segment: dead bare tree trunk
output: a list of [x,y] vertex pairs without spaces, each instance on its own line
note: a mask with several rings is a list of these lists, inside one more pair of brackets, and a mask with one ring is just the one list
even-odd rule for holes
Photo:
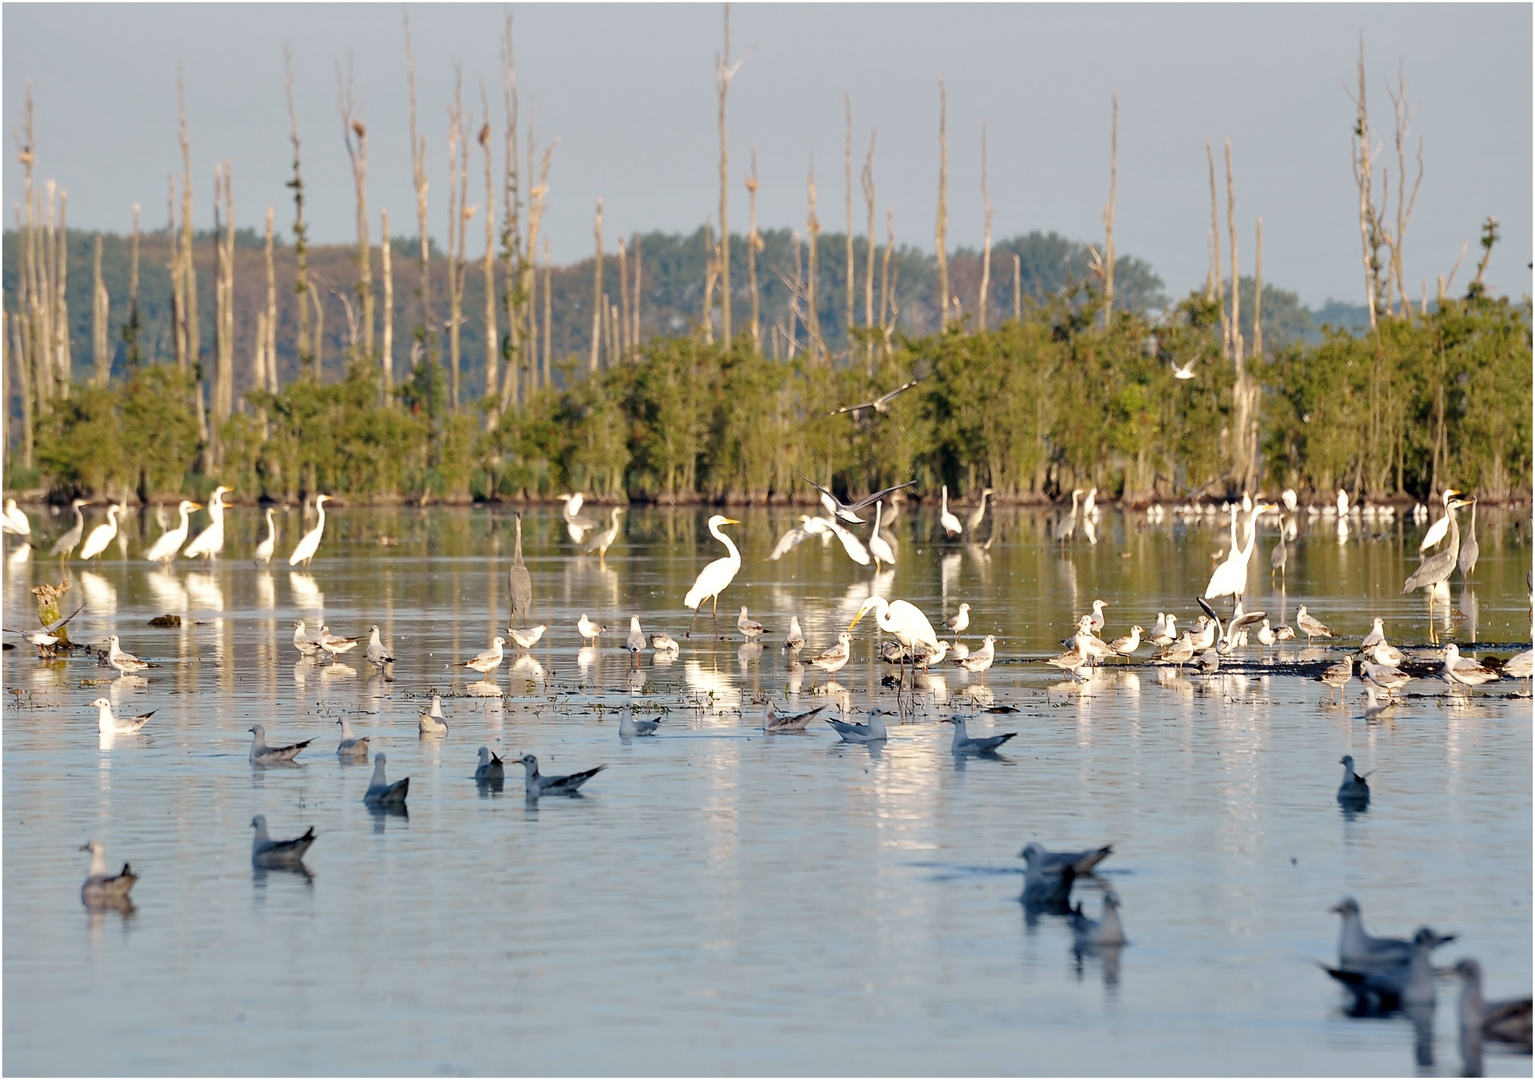
[[618,306],[620,313],[614,337],[621,357],[626,357],[629,353],[631,345],[629,338],[629,294],[627,260],[627,247],[625,237],[619,236],[617,243],[617,250],[620,302]]
[[[485,250],[483,258],[484,296],[485,399],[489,402],[485,422],[486,431],[494,429],[499,418],[498,395],[500,380],[498,366],[500,347],[495,284],[495,225],[492,153],[489,148],[490,127],[488,101],[482,80],[481,85],[482,109],[484,120],[477,138],[484,156],[485,188]],[[514,351],[508,359],[509,366],[515,370],[518,358]],[[514,377],[509,380],[517,387],[517,381]],[[515,399],[512,404],[515,409],[518,403]]]
[[1368,121],[1363,39],[1361,34],[1358,65],[1358,95],[1353,99],[1356,106],[1356,120],[1351,147],[1354,174],[1359,194],[1359,217],[1370,324],[1372,332],[1377,328],[1377,313],[1380,297],[1379,278],[1381,267],[1378,252],[1380,244],[1377,215],[1373,199],[1373,167],[1376,154]]
[[421,320],[415,332],[425,363],[436,363],[436,353],[432,343],[433,330],[430,298],[428,208],[428,179],[426,169],[426,137],[418,135],[417,116],[417,99],[412,46],[407,12],[404,16],[404,28],[410,108],[410,131],[413,173],[420,241],[418,254],[420,263],[418,292],[421,299]]
[[891,260],[895,244],[894,215],[893,205],[888,205],[887,210],[887,242],[882,256],[881,273],[880,322],[884,358],[888,360],[892,347],[892,336],[894,325],[893,307],[895,302],[892,291]]
[[134,203],[133,208],[133,230],[130,252],[129,298],[127,319],[122,329],[122,335],[125,346],[125,366],[130,374],[138,370],[141,354],[138,337],[141,327],[141,322],[138,307],[140,232],[140,204]]
[[1261,360],[1263,356],[1262,320],[1262,300],[1263,296],[1262,271],[1262,219],[1260,215],[1256,220],[1255,285],[1253,324],[1254,333],[1253,344],[1253,355],[1255,359]]
[[866,203],[867,219],[866,261],[864,279],[864,296],[865,306],[864,329],[866,334],[865,347],[867,373],[872,378],[874,371],[874,286],[875,264],[877,245],[875,226],[876,191],[872,166],[878,129],[873,129],[861,176],[861,184]]
[[[730,237],[728,211],[728,145],[726,127],[726,109],[729,84],[744,60],[730,61],[729,3],[724,5],[724,30],[723,51],[717,59],[716,72],[720,150],[720,190],[719,211],[721,223],[718,260],[721,291],[722,339],[728,349],[732,339],[732,297],[730,267]],[[706,324],[709,322],[706,307]]]
[[824,353],[818,302],[818,239],[820,228],[816,213],[816,195],[813,162],[807,178],[808,200],[807,233],[808,245],[807,278],[807,310],[806,315],[809,344],[810,361],[812,365],[822,362]]
[[1228,359],[1232,356],[1232,332],[1227,309],[1220,249],[1217,190],[1211,142],[1207,140],[1207,158],[1211,199],[1211,243],[1212,247],[1214,298],[1219,301],[1223,344],[1223,351]]
[[[504,413],[521,396],[519,383],[521,366],[526,362],[528,373],[527,397],[531,397],[537,385],[536,344],[536,320],[532,309],[537,276],[532,264],[536,253],[536,223],[532,219],[535,204],[531,193],[528,199],[530,226],[527,248],[523,247],[521,232],[522,193],[519,164],[522,148],[518,137],[519,101],[513,50],[512,15],[508,11],[502,35],[500,53],[504,117],[501,252],[504,280],[502,299],[508,319],[507,339],[495,342],[507,364],[500,388],[500,411]],[[534,134],[530,128],[528,151],[530,180],[532,175]],[[493,206],[487,194],[487,207]]]
[[1399,170],[1399,180],[1395,231],[1386,239],[1389,245],[1393,276],[1396,280],[1400,302],[1400,310],[1403,317],[1410,317],[1411,305],[1405,290],[1405,277],[1402,258],[1403,243],[1423,176],[1423,139],[1419,137],[1417,153],[1417,174],[1409,194],[1406,186],[1407,170],[1405,158],[1405,145],[1410,138],[1412,113],[1409,104],[1405,78],[1399,70],[1398,85],[1395,91],[1387,84],[1387,92],[1392,102],[1394,115],[1394,138]]
[[[751,323],[750,328],[754,349],[761,353],[760,316],[760,294],[757,273],[757,254],[763,245],[757,228],[756,200],[759,183],[754,146],[751,152],[751,171],[745,183],[749,196],[749,232],[747,240],[748,279],[751,307]],[[638,257],[638,240],[636,240],[636,254]],[[638,261],[635,269],[638,276]]]
[[940,158],[940,169],[937,219],[935,233],[935,245],[940,295],[939,300],[940,330],[946,329],[948,324],[950,299],[947,252],[946,246],[947,210],[946,200],[947,168],[946,117],[946,93],[944,81],[940,76],[938,83],[940,98],[939,140]]
[[[600,197],[597,202],[594,224],[595,247],[593,309],[589,364],[589,372],[595,373],[598,369],[600,360],[602,314],[605,307],[605,302],[602,287],[603,252],[602,229],[603,201]],[[706,299],[705,317],[707,325],[707,297]]]
[[1021,258],[1016,252],[1013,256],[1014,279],[1013,284],[1013,313],[1015,321],[1021,321]]
[[640,307],[641,297],[642,255],[641,236],[636,234],[634,238],[634,267],[632,299],[630,307],[632,326],[631,339],[637,351],[641,343],[641,316]]
[[93,252],[93,298],[92,331],[95,386],[104,387],[110,382],[111,354],[109,347],[109,295],[102,278],[102,238],[99,233],[94,237]]
[[543,346],[541,379],[545,388],[551,384],[552,333],[552,256],[550,243],[547,236],[544,241],[544,254],[545,284],[543,298]]
[[449,171],[447,257],[449,303],[448,341],[450,374],[450,411],[457,413],[460,404],[462,287],[464,266],[464,224],[470,212],[466,204],[468,152],[461,102],[461,73],[456,71],[454,102],[449,113],[448,149],[449,153]]
[[393,327],[394,305],[391,254],[392,243],[390,234],[388,213],[385,209],[381,214],[381,268],[383,279],[383,291],[382,336],[380,354],[383,396],[386,406],[391,399],[393,390]]
[[[297,334],[296,349],[300,370],[307,364],[314,365],[317,350],[312,348],[309,327],[310,288],[307,270],[307,227],[304,217],[304,187],[301,170],[300,140],[293,91],[293,79],[290,48],[284,44],[285,87],[291,130],[290,137],[294,152],[293,177],[288,186],[293,190],[295,207],[294,246],[296,265],[294,291],[297,297]],[[318,370],[316,366],[314,376],[318,382]]]
[[993,216],[993,208],[990,202],[987,181],[987,147],[986,126],[983,122],[981,145],[981,189],[983,198],[984,218],[984,228],[982,272],[978,301],[978,330],[985,332],[987,324],[987,310],[990,291],[991,242]]
[[193,192],[189,135],[185,107],[184,84],[178,75],[179,139],[183,157],[182,214],[182,274],[185,282],[184,293],[187,332],[188,360],[193,376],[192,393],[200,441],[206,446],[209,442],[209,428],[201,374],[201,343],[198,313],[198,294],[193,252],[194,229],[193,222]]
[[849,357],[851,361],[855,325],[856,327],[854,308],[855,301],[856,273],[854,238],[852,155],[853,147],[853,131],[850,96],[846,91],[844,97],[846,120],[845,161],[846,224],[845,247],[845,327]]
[[706,220],[705,239],[705,258],[706,264],[705,287],[703,291],[702,326],[705,344],[712,344],[714,340],[712,318],[712,309],[714,292],[718,281],[718,261],[719,249],[713,236],[712,217]]
[[1116,261],[1113,228],[1117,197],[1117,91],[1112,98],[1111,145],[1111,179],[1109,200],[1104,209],[1104,223],[1106,232],[1103,281],[1104,285],[1104,325],[1106,330],[1111,322],[1114,296],[1114,270]]
[[1231,270],[1230,318],[1232,354],[1240,380],[1244,367],[1244,344],[1240,324],[1240,284],[1238,253],[1238,234],[1234,216],[1235,204],[1233,170],[1230,138],[1225,139],[1226,182],[1228,197],[1228,227],[1230,238]]
[[356,288],[361,315],[363,351],[370,364],[374,358],[375,330],[374,296],[372,282],[370,224],[368,215],[366,189],[367,179],[367,128],[358,115],[353,89],[352,62],[349,54],[344,87],[340,85],[340,73],[338,68],[338,102],[343,128],[343,137],[349,157],[356,189],[357,267],[358,278]]

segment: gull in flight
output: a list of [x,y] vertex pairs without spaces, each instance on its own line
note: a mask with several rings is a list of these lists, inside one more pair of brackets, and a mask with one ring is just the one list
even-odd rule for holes
[[343,716],[335,722],[342,727],[341,738],[336,751],[338,757],[345,758],[357,758],[366,759],[369,752],[369,737],[357,738],[350,725],[349,719]]
[[98,709],[98,727],[101,734],[127,734],[139,732],[155,711],[128,718],[119,718],[114,715],[112,704],[109,699],[102,697],[90,703]]
[[663,719],[659,717],[653,719],[636,721],[633,717],[633,706],[627,703],[620,712],[619,736],[625,740],[638,736],[654,736]]
[[88,906],[101,905],[124,904],[139,877],[132,872],[129,863],[124,863],[121,872],[115,875],[109,874],[105,860],[103,843],[96,839],[91,839],[79,849],[91,853],[90,869],[81,890],[81,901]]
[[602,765],[574,774],[563,776],[544,776],[539,772],[538,759],[533,754],[526,754],[519,759],[526,771],[525,782],[526,799],[534,801],[545,795],[558,795],[577,796],[579,787],[608,766]]
[[253,735],[253,741],[249,754],[250,763],[254,766],[262,767],[270,765],[291,763],[300,751],[309,745],[312,739],[281,747],[267,746],[264,725],[256,724],[248,729]]
[[953,738],[950,749],[953,755],[993,755],[999,747],[1016,736],[1016,731],[996,736],[973,738],[967,734],[965,717],[954,715],[940,720],[954,726]]
[[287,840],[274,840],[270,838],[266,816],[257,814],[252,820],[251,826],[255,830],[252,849],[252,861],[255,866],[266,868],[288,868],[300,866],[305,854],[317,837],[314,829],[311,825],[303,836]]
[[1174,361],[1171,362],[1173,377],[1178,380],[1190,380],[1196,377],[1194,370],[1195,360],[1191,359],[1187,364],[1181,367]]
[[42,657],[52,656],[52,647],[60,643],[62,639],[57,636],[57,631],[70,621],[83,610],[85,605],[83,604],[71,614],[48,625],[37,631],[20,631],[7,628],[7,632],[13,633],[26,639],[28,643],[38,648]]
[[375,768],[364,796],[364,803],[370,806],[404,808],[408,793],[410,781],[408,777],[391,784],[387,781],[385,769],[386,755],[380,752],[374,756]]
[[844,742],[855,743],[885,742],[888,737],[884,717],[890,711],[878,708],[870,711],[868,723],[862,724],[849,723],[828,718],[826,722],[836,730]]
[[865,520],[857,516],[857,512],[869,505],[873,505],[892,493],[913,485],[918,481],[913,480],[875,492],[851,504],[841,501],[827,489],[802,476],[809,483],[820,493],[821,503],[832,517],[853,524],[865,524]]
[[478,748],[478,763],[473,777],[477,783],[499,786],[504,782],[504,762],[484,745]]
[[886,414],[891,401],[900,394],[921,382],[924,378],[920,377],[906,383],[887,393],[872,400],[861,403],[840,408],[828,414],[829,417],[871,408],[878,414]]

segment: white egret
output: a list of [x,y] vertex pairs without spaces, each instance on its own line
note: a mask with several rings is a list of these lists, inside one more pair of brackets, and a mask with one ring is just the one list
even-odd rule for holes
[[859,565],[866,566],[871,560],[869,551],[857,536],[835,519],[815,518],[810,521],[824,523],[826,531],[839,540],[850,559]]
[[78,546],[84,534],[85,521],[81,508],[89,504],[89,500],[77,499],[72,500],[71,505],[75,518],[75,523],[71,529],[59,537],[50,550],[49,557],[59,557],[68,558],[74,548]]
[[943,485],[941,491],[941,500],[940,523],[948,536],[952,538],[961,534],[962,526],[957,516],[949,511],[947,500],[947,486]]
[[886,538],[880,532],[883,502],[876,503],[876,516],[873,530],[868,543],[868,548],[874,560],[876,572],[880,570],[882,564],[895,565],[895,553]]
[[273,507],[269,505],[265,510],[266,536],[258,544],[254,553],[254,561],[257,566],[264,567],[269,565],[275,552],[276,536]]
[[823,526],[814,533],[807,525],[813,520],[807,515],[800,515],[800,524],[792,527],[781,536],[769,557],[770,561],[779,561],[783,555],[813,535],[819,534],[829,538],[830,531]]
[[578,516],[584,501],[584,495],[578,491],[571,495],[560,496],[564,501],[562,516],[566,524],[568,534],[573,543],[581,544],[587,533],[596,526],[594,521]]
[[1083,500],[1082,507],[1082,515],[1084,519],[1096,521],[1101,515],[1096,506],[1097,487],[1093,485],[1087,493]]
[[108,522],[92,529],[80,551],[80,559],[89,560],[100,555],[117,535],[118,529],[117,515],[122,508],[118,503],[112,503],[107,510]]
[[1446,488],[1442,494],[1442,502],[1444,509],[1442,516],[1433,523],[1425,533],[1419,544],[1419,553],[1421,554],[1442,541],[1448,533],[1449,523],[1448,505],[1451,500],[1461,493],[1457,490]]
[[625,510],[621,507],[613,507],[611,513],[611,519],[608,527],[595,535],[587,546],[588,552],[595,551],[599,554],[599,561],[604,560],[606,550],[616,541],[619,531],[619,518]]
[[1064,542],[1070,539],[1075,531],[1078,506],[1082,493],[1082,489],[1074,489],[1072,493],[1072,504],[1070,513],[1062,518],[1057,524],[1053,533],[1055,541]]
[[31,536],[31,524],[25,512],[21,511],[14,498],[8,498],[5,502],[4,514],[0,516],[0,531],[17,535],[26,536]]
[[918,650],[935,653],[939,651],[938,638],[929,620],[915,605],[903,600],[888,602],[881,596],[870,596],[863,603],[848,629],[849,633],[868,612],[874,611],[876,624],[883,630],[895,636],[907,650],[915,654]]
[[1228,595],[1240,600],[1246,590],[1249,566],[1256,544],[1256,518],[1270,507],[1260,500],[1255,502],[1249,514],[1246,544],[1238,548],[1235,531],[1236,513],[1232,512],[1232,544],[1225,561],[1216,568],[1203,594],[1204,598],[1211,599]]
[[685,606],[694,610],[694,616],[689,627],[689,636],[704,598],[712,598],[714,620],[717,628],[717,608],[719,595],[731,582],[741,568],[741,555],[734,542],[720,530],[723,525],[739,524],[738,520],[717,514],[708,518],[708,528],[711,534],[726,547],[728,555],[710,563],[701,571],[684,599]]
[[210,524],[188,544],[181,554],[185,559],[202,558],[206,563],[221,553],[224,542],[224,496],[232,490],[221,485],[215,488],[207,507],[211,520]]
[[327,494],[318,494],[314,500],[318,519],[316,526],[302,537],[290,556],[289,565],[296,566],[302,563],[308,565],[316,553],[323,535],[325,524],[324,503],[332,497]]
[[972,538],[983,522],[987,508],[987,498],[993,494],[993,490],[989,488],[983,488],[978,505],[967,517],[966,526]]
[[189,511],[200,509],[200,505],[189,500],[182,500],[178,506],[179,520],[177,527],[165,530],[145,554],[146,561],[159,562],[164,568],[174,559],[187,537],[189,529]]

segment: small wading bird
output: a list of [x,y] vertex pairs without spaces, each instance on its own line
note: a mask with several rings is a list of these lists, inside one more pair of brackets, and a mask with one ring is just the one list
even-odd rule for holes
[[221,485],[212,492],[207,508],[211,520],[209,525],[191,541],[181,553],[182,557],[190,559],[203,558],[205,565],[220,553],[224,544],[224,516],[225,506],[222,498],[232,490]]
[[178,504],[179,521],[176,527],[166,530],[144,554],[145,561],[157,562],[166,568],[176,556],[185,542],[189,531],[189,513],[193,510],[200,509],[200,504],[187,500],[183,500]]
[[878,414],[884,415],[888,410],[890,402],[897,396],[921,382],[924,378],[920,377],[902,385],[891,391],[873,400],[840,408],[828,414],[829,417],[843,414],[856,412],[866,409],[872,409]]
[[833,518],[838,518],[850,524],[866,524],[865,520],[857,516],[859,510],[875,504],[888,495],[915,484],[916,479],[875,492],[853,503],[846,503],[836,498],[831,491],[802,476],[802,478],[819,492],[821,504]]
[[325,525],[325,516],[324,503],[332,497],[327,494],[317,494],[315,498],[315,506],[318,520],[316,525],[300,539],[289,558],[289,566],[296,566],[302,563],[307,567],[315,556],[323,536]]
[[719,594],[731,583],[741,568],[741,555],[734,542],[725,534],[720,531],[722,526],[740,524],[738,520],[717,514],[710,517],[707,524],[710,533],[725,546],[729,554],[706,565],[696,578],[695,582],[684,598],[684,606],[695,610],[686,636],[690,636],[703,600],[712,599],[713,616],[717,635],[717,610]]
[[259,867],[268,868],[294,867],[301,864],[305,854],[317,838],[314,828],[310,826],[302,837],[286,840],[274,840],[269,837],[266,815],[257,815],[252,819],[251,826],[255,830],[252,849],[252,863]]

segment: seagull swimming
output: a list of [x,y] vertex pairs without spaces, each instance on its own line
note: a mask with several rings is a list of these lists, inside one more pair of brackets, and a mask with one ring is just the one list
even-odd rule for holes
[[253,741],[249,754],[250,763],[255,766],[291,763],[300,751],[309,745],[312,739],[281,747],[269,747],[266,742],[264,725],[256,724],[248,729],[253,735]]
[[500,786],[504,781],[504,762],[484,745],[478,748],[478,763],[473,777],[477,783]]
[[[1407,964],[1413,957],[1413,942],[1401,939],[1379,938],[1369,935],[1363,928],[1359,905],[1353,897],[1347,897],[1329,910],[1342,917],[1338,947],[1340,968],[1356,969]],[[1455,935],[1434,936],[1433,947],[1455,940]]]
[[805,731],[809,722],[827,707],[823,705],[805,712],[793,715],[780,714],[770,699],[764,701],[764,714],[762,726],[764,733],[770,734]]
[[1520,1044],[1528,1051],[1532,1041],[1532,999],[1528,997],[1501,1002],[1488,1003],[1483,1000],[1481,966],[1476,960],[1468,958],[1460,961],[1453,971],[1462,978],[1462,992],[1459,1009],[1462,1040],[1472,1037],[1489,1038],[1500,1042]]
[[608,766],[602,765],[577,773],[565,776],[544,776],[539,772],[538,759],[533,754],[525,754],[519,760],[526,770],[525,789],[527,799],[536,800],[544,795],[558,795],[577,796],[579,787]]
[[305,854],[317,837],[312,825],[303,836],[288,840],[274,840],[270,838],[266,816],[257,814],[252,820],[251,826],[255,830],[252,849],[252,862],[257,866],[267,868],[295,867],[300,865]]
[[87,906],[119,904],[126,903],[130,892],[138,879],[128,863],[124,863],[121,871],[116,875],[109,875],[105,859],[103,842],[92,838],[78,850],[91,852],[89,872],[81,888],[81,899]]
[[1103,912],[1100,919],[1095,920],[1085,915],[1079,902],[1070,917],[1075,947],[1080,951],[1101,947],[1110,947],[1124,945],[1126,940],[1118,912],[1120,903],[1117,894],[1111,890],[1105,893],[1103,899]]
[[387,780],[385,770],[386,754],[379,753],[374,756],[375,767],[363,800],[366,805],[382,807],[403,807],[407,798],[410,781],[408,777],[391,784]]
[[1339,762],[1344,766],[1343,779],[1335,797],[1338,802],[1348,808],[1361,809],[1368,804],[1370,797],[1369,787],[1365,777],[1356,773],[1354,767],[1354,758],[1350,755],[1344,755]]
[[342,735],[336,751],[337,756],[343,758],[359,758],[366,759],[369,752],[369,737],[358,738],[354,735],[348,719],[344,716],[336,721],[342,728]]
[[1324,968],[1330,976],[1344,984],[1354,995],[1358,1006],[1367,1012],[1378,1013],[1404,1006],[1432,1006],[1434,999],[1433,975],[1429,952],[1442,941],[1430,928],[1424,927],[1418,930],[1412,942],[1407,944],[1408,956],[1405,962],[1382,966]]
[[844,742],[853,743],[869,743],[886,741],[888,736],[883,716],[889,714],[888,710],[877,708],[870,711],[868,723],[858,724],[829,719],[825,721],[836,730]]
[[419,714],[418,722],[420,734],[445,734],[449,731],[441,705],[441,699],[439,695],[433,694],[429,711]]
[[636,721],[633,717],[633,706],[627,703],[622,709],[620,715],[619,736],[623,739],[629,739],[638,736],[654,736],[663,719],[659,717],[653,719]]
[[967,734],[965,717],[954,715],[940,720],[955,726],[950,750],[953,755],[992,755],[1002,745],[1016,736],[1018,732],[1011,732],[996,736],[973,738]]
[[154,714],[154,711],[129,718],[119,718],[114,715],[112,704],[109,699],[102,697],[90,703],[99,710],[98,725],[101,734],[116,734],[137,733]]

